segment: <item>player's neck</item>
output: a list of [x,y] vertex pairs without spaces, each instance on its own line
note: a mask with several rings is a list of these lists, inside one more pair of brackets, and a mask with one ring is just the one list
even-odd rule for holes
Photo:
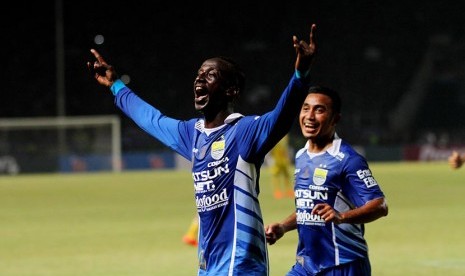
[[309,139],[308,142],[308,146],[307,150],[312,153],[318,153],[326,151],[327,149],[331,147],[333,143],[333,139],[334,135],[333,135],[329,137],[322,137],[314,139]]
[[205,123],[204,127],[207,128],[215,128],[224,124],[225,119],[232,113],[228,110],[224,110],[219,112],[213,116],[205,116]]

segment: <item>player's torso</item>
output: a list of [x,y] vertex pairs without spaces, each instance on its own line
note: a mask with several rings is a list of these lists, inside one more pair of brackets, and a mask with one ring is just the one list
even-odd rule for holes
[[193,153],[193,163],[192,174],[194,185],[196,204],[201,218],[204,213],[208,213],[225,206],[229,204],[231,191],[233,187],[234,175],[234,167],[237,162],[238,154],[232,126],[227,125],[222,129],[215,132],[208,136],[204,133],[199,134],[194,144]]
[[[195,137],[193,152],[193,167],[192,174],[194,182],[195,199],[200,220],[199,253],[200,275],[227,275],[228,271],[241,272],[246,272],[250,275],[265,275],[267,270],[267,258],[263,224],[254,183],[257,182],[257,168],[255,164],[244,161],[240,151],[247,151],[250,147],[250,143],[244,141],[244,137],[237,134],[237,124],[229,125],[209,135],[201,132]],[[246,231],[240,227],[251,229],[252,232]]]
[[345,200],[344,205],[348,208],[352,203],[341,194],[344,185],[349,185],[346,181],[345,160],[347,163],[350,153],[339,151],[327,153],[311,157],[305,152],[296,158],[295,188],[297,221],[299,234],[298,255],[305,267],[315,273],[325,268],[330,267],[356,259],[366,257],[366,244],[363,238],[363,226],[348,224],[336,225],[332,223],[326,223],[318,214],[311,214],[315,205],[319,203],[327,203],[337,209],[335,206],[340,205],[341,200]]
[[[193,164],[192,174],[194,185],[195,197],[195,201],[200,220],[199,259],[199,265],[200,269],[204,270],[213,265],[210,260],[219,250],[225,254],[224,258],[230,255],[233,248],[233,238],[235,226],[234,215],[234,174],[238,156],[235,138],[233,134],[234,130],[232,126],[226,125],[224,128],[213,133],[208,136],[204,133],[199,133],[194,141],[193,156],[192,160]],[[218,264],[214,264],[215,269],[220,269]]]
[[311,225],[324,227],[326,223],[317,215],[310,215],[315,204],[322,203],[326,203],[333,205],[338,192],[341,188],[341,160],[327,153],[310,158],[310,156],[305,152],[296,158],[295,169],[295,191],[296,203],[297,221],[298,225]]

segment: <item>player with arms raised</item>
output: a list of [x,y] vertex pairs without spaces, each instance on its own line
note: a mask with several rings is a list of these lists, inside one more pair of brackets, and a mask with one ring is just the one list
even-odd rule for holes
[[299,40],[294,36],[292,41],[296,52],[295,71],[274,109],[261,116],[244,116],[233,111],[234,103],[244,89],[245,78],[243,73],[233,60],[222,57],[216,57],[205,60],[198,71],[193,86],[194,108],[201,113],[202,117],[184,121],[168,117],[140,98],[118,78],[114,69],[96,50],[91,50],[96,60],[87,64],[94,78],[102,85],[109,87],[115,97],[115,103],[123,112],[145,131],[179,154],[192,162],[192,175],[194,182],[195,198],[200,223],[198,248],[199,264],[198,275],[269,275],[268,256],[262,216],[258,198],[260,170],[266,154],[289,130],[309,87],[309,70],[316,51],[314,36],[316,27],[312,24],[309,42]]

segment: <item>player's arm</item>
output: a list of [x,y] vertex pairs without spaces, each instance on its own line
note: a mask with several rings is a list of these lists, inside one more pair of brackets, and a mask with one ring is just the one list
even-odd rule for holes
[[115,105],[126,115],[130,118],[142,129],[147,133],[155,138],[168,147],[172,149],[187,159],[190,160],[192,152],[192,135],[195,123],[195,120],[184,121],[175,119],[167,116],[162,113],[156,108],[145,101],[135,94],[131,89],[127,87],[118,79],[111,88],[113,89],[120,82],[121,86],[115,96]]
[[265,229],[266,239],[269,244],[272,245],[283,236],[286,232],[294,230],[297,228],[296,215],[295,211],[293,213],[281,222],[279,223],[273,223],[266,226],[265,225]]
[[384,197],[368,201],[367,203],[360,207],[343,212],[339,212],[326,203],[320,203],[315,205],[312,211],[312,215],[318,215],[327,222],[333,222],[337,224],[345,223],[358,224],[368,223],[373,221],[388,214],[388,207]]
[[287,133],[291,126],[290,121],[295,119],[306,96],[310,85],[310,68],[317,52],[317,48],[315,39],[316,33],[316,25],[312,23],[308,43],[304,40],[298,40],[296,36],[293,36],[293,46],[296,52],[295,70],[294,74],[285,90],[283,92],[279,100],[274,109],[266,115],[271,120],[274,127],[271,131],[277,133],[278,140],[274,144],[275,144]]
[[250,124],[241,134],[251,147],[246,148],[249,152],[240,153],[249,162],[255,162],[258,160],[254,160],[257,156],[261,159],[289,132],[293,122],[300,111],[300,108],[307,94],[310,83],[310,67],[316,54],[316,44],[315,40],[316,26],[314,23],[311,27],[308,43],[304,40],[299,40],[294,35],[292,39],[293,46],[296,52],[295,71],[289,83],[282,93],[281,96],[273,110],[265,114]]
[[[370,169],[366,159],[361,155],[352,150],[351,154],[349,149],[347,155],[343,162],[342,174],[344,179],[341,185],[342,189],[338,195],[340,201],[335,210],[330,206],[316,204],[311,213],[319,215],[326,221],[331,221],[337,224],[343,223],[360,224],[371,222],[388,214],[388,207],[385,196]],[[347,205],[345,208],[343,205]]]
[[193,128],[195,121],[181,121],[166,116],[157,109],[146,102],[139,97],[119,79],[114,67],[106,62],[104,58],[95,50],[91,48],[91,52],[95,58],[95,62],[87,62],[87,67],[92,76],[96,79],[98,83],[109,88],[115,97],[115,104],[142,129],[165,145],[174,150],[190,161],[191,153],[191,145],[190,128]]

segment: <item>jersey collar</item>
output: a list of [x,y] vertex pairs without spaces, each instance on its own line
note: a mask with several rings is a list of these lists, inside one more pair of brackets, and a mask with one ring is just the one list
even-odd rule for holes
[[[328,152],[330,155],[335,156],[339,153],[339,151],[341,143],[341,138],[335,132],[334,136],[331,147],[330,147],[325,151],[317,153],[311,153],[306,150],[307,154],[311,157],[317,156],[326,153],[324,152]],[[305,149],[308,149],[309,144],[308,140],[305,145]]]
[[239,113],[233,113],[229,115],[224,121],[225,124],[229,124],[233,122],[237,119],[245,116]]

